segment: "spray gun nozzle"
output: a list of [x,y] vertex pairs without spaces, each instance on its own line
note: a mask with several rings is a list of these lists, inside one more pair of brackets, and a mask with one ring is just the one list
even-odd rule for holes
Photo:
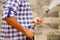
[[51,10],[49,9],[45,11],[47,13]]

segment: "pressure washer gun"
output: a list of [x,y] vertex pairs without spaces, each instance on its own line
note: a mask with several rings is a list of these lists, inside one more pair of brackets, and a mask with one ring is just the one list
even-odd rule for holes
[[[34,30],[37,24],[37,23],[34,24],[29,26],[29,28],[33,29]],[[42,19],[47,13],[48,15],[49,10],[50,9],[46,10],[42,16],[41,15]],[[35,40],[34,37],[34,35],[32,39],[26,38],[28,40]]]
[[[47,15],[50,10],[51,9],[48,9],[45,11],[44,12],[40,17],[42,18],[46,15]],[[34,29],[36,28],[34,27],[38,24],[36,23],[35,23],[31,25],[30,24],[29,28]]]

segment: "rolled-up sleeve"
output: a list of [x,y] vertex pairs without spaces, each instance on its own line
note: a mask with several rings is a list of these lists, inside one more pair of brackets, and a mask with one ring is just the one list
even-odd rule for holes
[[10,16],[14,16],[14,12],[15,14],[18,6],[18,1],[16,0],[4,0],[3,4],[3,8],[2,12],[3,10],[2,15],[2,19],[6,18],[10,12]]

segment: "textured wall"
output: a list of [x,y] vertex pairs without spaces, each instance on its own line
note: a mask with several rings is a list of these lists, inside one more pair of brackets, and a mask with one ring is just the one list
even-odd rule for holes
[[2,8],[2,1],[0,0],[0,27],[1,25],[1,20]]
[[[35,25],[38,26],[34,29],[36,30],[35,36],[35,40],[60,40],[60,6],[59,5],[50,10],[50,12],[42,19],[44,19],[42,24]],[[41,16],[42,13],[43,15],[43,11],[48,8],[49,3],[50,5],[51,0],[32,0],[34,1],[30,0],[30,3],[32,11],[34,17],[39,16]],[[39,15],[39,14],[40,14],[41,15]]]

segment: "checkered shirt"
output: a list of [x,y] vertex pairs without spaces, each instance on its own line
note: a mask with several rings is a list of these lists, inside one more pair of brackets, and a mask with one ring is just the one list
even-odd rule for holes
[[32,17],[32,13],[30,8],[29,1],[27,0],[2,0],[5,1],[3,3],[3,7],[2,20],[1,30],[0,34],[1,32],[0,36],[0,40],[26,40],[26,36],[22,33],[16,29],[11,26],[12,25],[6,24],[8,23],[4,20],[3,19],[8,16],[9,10],[9,8],[14,9],[10,11],[10,16],[14,16],[17,20],[23,27],[28,28],[29,25],[32,25],[32,21],[31,23]]

